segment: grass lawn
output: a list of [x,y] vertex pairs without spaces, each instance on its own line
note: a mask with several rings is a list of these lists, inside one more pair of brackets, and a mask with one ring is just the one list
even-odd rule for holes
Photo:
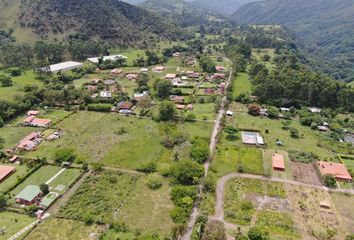
[[37,239],[46,240],[63,240],[63,239],[67,240],[90,239],[90,235],[94,235],[99,236],[103,231],[104,227],[95,224],[91,225],[87,225],[82,222],[71,220],[65,219],[61,219],[51,218],[41,223],[35,228],[31,232],[27,237],[26,235],[26,240],[39,240]]
[[[245,110],[242,112],[236,112],[239,110],[237,104],[233,104],[231,108],[234,112],[238,113],[233,116],[234,117],[228,118],[228,124],[235,126],[241,129],[252,129],[260,131],[265,140],[265,142],[269,148],[287,151],[311,152],[319,156],[320,159],[333,158],[337,157],[331,152],[329,147],[323,146],[324,144],[320,135],[316,132],[307,127],[302,126],[297,120],[293,120],[289,128],[295,128],[299,130],[300,135],[299,139],[290,137],[290,131],[282,129],[282,120],[273,120],[268,118],[256,117],[250,116]],[[284,143],[284,146],[276,146],[276,140],[278,139]],[[266,130],[270,131],[267,135]]]
[[15,172],[4,180],[4,181],[0,183],[0,192],[6,192],[18,182],[18,178],[21,178],[26,177],[30,170],[25,164],[21,165],[16,165],[4,164],[6,165],[16,167],[16,172]]
[[251,94],[252,90],[252,88],[251,90],[252,85],[249,78],[249,74],[245,72],[243,73],[238,73],[234,80],[233,81],[233,92],[234,96],[237,96],[242,93],[247,93]]
[[37,219],[32,218],[27,215],[24,215],[11,212],[5,212],[1,211],[0,214],[0,228],[5,230],[5,234],[0,236],[1,239],[7,239],[9,238],[36,220]]
[[216,173],[219,177],[223,176],[229,173],[238,171],[238,169],[242,167],[243,171],[246,173],[250,173],[262,175],[264,170],[263,169],[263,161],[262,152],[260,149],[251,147],[237,146],[229,144],[223,142],[221,145],[219,145],[214,159],[212,163],[212,168]]
[[[0,87],[0,100],[9,100],[14,97],[14,96],[19,94],[21,95],[23,94],[22,90],[25,85],[36,85],[40,87],[43,86],[43,83],[36,79],[34,74],[32,70],[28,70],[23,72],[21,76],[16,77],[12,77],[13,82],[13,86],[9,87]],[[0,70],[0,74],[3,73]]]
[[[164,125],[148,119],[140,119],[136,117],[128,117],[117,114],[89,112],[81,111],[67,118],[56,126],[60,128],[64,131],[64,137],[53,142],[46,142],[41,145],[36,152],[27,153],[30,155],[45,157],[49,160],[53,158],[55,151],[59,148],[72,148],[76,150],[78,157],[84,161],[91,162],[100,162],[106,165],[125,168],[135,169],[148,162],[154,161],[166,163],[171,161],[169,151],[161,143],[165,135]],[[175,126],[177,131],[188,136],[205,136],[209,137],[212,124],[208,123],[187,123]],[[120,133],[122,129],[126,132]]]
[[5,142],[4,145],[4,149],[8,148],[12,148],[16,146],[19,142],[22,139],[31,133],[39,130],[38,128],[28,127],[18,127],[7,126],[0,128],[0,134],[1,138],[3,138]]
[[[53,191],[61,193],[62,193],[66,191],[70,185],[72,183],[76,180],[83,170],[79,169],[69,168],[71,169],[67,169],[56,178],[49,184],[49,187],[55,188],[51,190]],[[67,186],[61,191],[55,190],[55,189],[58,185],[62,185]]]
[[17,195],[20,192],[28,185],[38,185],[42,184],[46,182],[62,169],[61,167],[55,166],[47,165],[40,168],[32,174],[23,182],[10,192],[11,200],[14,200],[13,196]]
[[191,111],[191,113],[195,114],[197,120],[207,120],[211,121],[215,119],[215,115],[214,108],[215,110],[215,105],[214,103],[196,104],[193,104],[193,111]]
[[170,188],[167,181],[163,181],[163,187],[155,191],[149,189],[146,185],[146,177],[142,175],[123,174],[111,171],[104,171],[99,174],[89,176],[66,205],[61,208],[58,216],[78,220],[92,219],[95,222],[101,222],[109,224],[120,223],[124,223],[129,229],[151,234],[156,232],[162,235],[169,233],[173,226],[169,213],[174,206],[169,197]]

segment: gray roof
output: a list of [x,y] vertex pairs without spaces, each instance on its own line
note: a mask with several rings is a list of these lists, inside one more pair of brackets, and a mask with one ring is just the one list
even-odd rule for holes
[[17,199],[22,199],[30,202],[38,196],[41,192],[40,187],[36,185],[29,185],[24,188],[19,194],[14,197]]

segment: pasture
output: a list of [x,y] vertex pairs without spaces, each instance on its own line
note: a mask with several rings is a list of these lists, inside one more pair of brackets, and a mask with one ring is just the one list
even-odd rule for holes
[[25,137],[31,133],[39,130],[38,128],[28,127],[14,127],[7,125],[1,128],[0,129],[0,135],[4,140],[4,144],[3,148],[5,149],[10,148],[14,148],[19,142],[21,140]]
[[234,97],[235,96],[237,96],[241,94],[242,93],[246,93],[251,94],[252,92],[252,85],[249,78],[249,74],[246,72],[240,72],[242,73],[238,73],[236,77],[234,79],[232,84]]
[[7,239],[9,238],[36,220],[35,218],[32,218],[27,215],[24,215],[11,212],[1,211],[0,214],[0,228],[4,229],[4,234],[0,234],[0,239]]
[[149,189],[146,185],[146,177],[143,175],[130,174],[111,171],[104,171],[99,173],[89,176],[72,197],[66,205],[62,206],[59,212],[59,217],[61,217],[89,222],[99,222],[107,224],[123,224],[127,226],[129,230],[139,231],[143,233],[154,233],[165,234],[169,233],[173,226],[172,220],[170,219],[169,212],[173,208],[173,204],[169,197],[169,189],[168,181],[164,181],[162,188],[154,191]]
[[11,166],[16,167],[16,171],[11,175],[5,179],[5,180],[0,183],[0,192],[6,192],[16,184],[21,177],[22,179],[28,175],[31,169],[29,168],[25,165],[15,165],[5,164]]

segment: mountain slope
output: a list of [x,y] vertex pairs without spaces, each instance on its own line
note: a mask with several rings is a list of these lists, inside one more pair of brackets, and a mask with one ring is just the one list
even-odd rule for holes
[[236,11],[242,6],[248,3],[258,1],[258,0],[207,0],[196,0],[192,2],[192,3],[203,8],[216,13],[224,16],[228,16],[232,14]]
[[267,1],[248,4],[242,7],[232,15],[232,19],[239,24],[282,24],[292,31],[296,36],[308,54],[314,61],[316,67],[333,76],[334,78],[349,81],[354,79],[354,58],[353,54],[354,48],[354,0],[295,0],[267,0]]
[[183,27],[186,27],[194,25],[202,25],[207,23],[211,18],[216,17],[212,13],[197,6],[186,2],[182,0],[148,0],[138,5],[145,8],[151,11],[156,12],[167,18],[168,18],[176,22]]
[[[142,43],[151,36],[158,36],[162,38],[174,39],[179,38],[184,36],[182,30],[170,21],[139,7],[128,4],[118,0],[63,0],[59,1],[53,0],[13,0],[20,3],[12,16],[13,27],[27,30],[31,30],[35,35],[43,38],[56,39],[62,39],[66,37],[79,35],[85,39],[100,39],[107,42],[128,45],[133,45],[137,43]],[[10,22],[11,18],[6,21]]]

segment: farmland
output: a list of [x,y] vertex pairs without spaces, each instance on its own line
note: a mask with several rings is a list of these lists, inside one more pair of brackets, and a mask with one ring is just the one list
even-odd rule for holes
[[245,72],[246,73],[238,73],[234,80],[232,85],[233,87],[233,92],[234,96],[237,96],[242,93],[246,93],[250,94],[251,92],[251,87],[252,87],[251,83],[249,79],[249,74]]
[[2,239],[7,239],[19,231],[23,228],[35,221],[35,219],[28,216],[10,212],[2,211],[0,213],[0,227],[5,230],[5,233],[0,235],[1,240]]

